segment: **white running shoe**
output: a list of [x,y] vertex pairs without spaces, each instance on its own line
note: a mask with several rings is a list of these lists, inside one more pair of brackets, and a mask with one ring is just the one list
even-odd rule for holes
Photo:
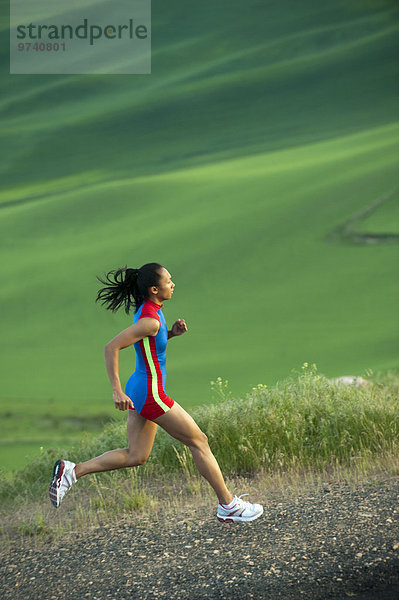
[[74,469],[75,467],[75,463],[69,461],[59,460],[54,464],[53,477],[49,487],[49,494],[50,500],[55,507],[58,508],[66,493],[72,486],[77,481]]
[[244,496],[249,494],[242,494],[242,496],[234,496],[234,503],[232,507],[226,508],[225,505],[218,504],[217,517],[219,521],[227,523],[240,522],[247,522],[255,520],[263,514],[263,506],[259,504],[252,504],[241,499]]

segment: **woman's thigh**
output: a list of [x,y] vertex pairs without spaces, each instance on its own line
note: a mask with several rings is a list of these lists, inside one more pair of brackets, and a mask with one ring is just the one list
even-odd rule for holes
[[129,451],[135,453],[139,452],[143,458],[147,458],[151,452],[157,429],[157,425],[153,422],[146,419],[137,413],[137,411],[129,409],[127,423],[127,434],[129,446]]
[[170,435],[176,439],[189,446],[198,443],[203,443],[207,439],[205,435],[198,426],[190,415],[175,401],[174,404],[170,410],[153,421],[160,426]]

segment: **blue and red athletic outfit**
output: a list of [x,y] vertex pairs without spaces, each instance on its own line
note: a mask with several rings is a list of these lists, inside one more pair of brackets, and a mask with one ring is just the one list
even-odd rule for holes
[[161,309],[162,305],[158,305],[150,300],[146,300],[135,313],[133,324],[143,317],[149,317],[158,320],[160,324],[159,332],[154,336],[148,336],[134,344],[136,355],[136,369],[127,382],[125,392],[133,402],[135,411],[147,419],[152,420],[164,414],[173,406],[174,402],[165,392],[164,387],[166,379],[166,349],[168,337],[168,331],[165,319]]

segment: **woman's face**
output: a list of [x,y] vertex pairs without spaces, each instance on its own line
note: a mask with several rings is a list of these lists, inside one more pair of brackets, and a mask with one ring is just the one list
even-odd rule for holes
[[161,277],[158,285],[155,289],[159,290],[156,296],[158,300],[162,302],[171,298],[173,294],[173,290],[175,286],[172,280],[170,273],[164,267],[160,272]]

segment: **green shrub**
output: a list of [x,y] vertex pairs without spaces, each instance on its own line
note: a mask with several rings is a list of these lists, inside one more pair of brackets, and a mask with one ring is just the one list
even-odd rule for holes
[[[315,366],[309,367],[305,364],[301,371],[272,388],[260,384],[242,399],[233,399],[224,382],[217,380],[218,400],[212,404],[198,408],[191,413],[199,426],[208,436],[210,445],[224,473],[241,474],[255,471],[263,468],[269,470],[289,468],[293,466],[323,468],[333,464],[345,464],[358,457],[371,457],[381,453],[399,451],[399,377],[393,373],[378,377],[365,388],[333,384],[325,377],[317,374]],[[11,501],[17,495],[36,497],[46,494],[54,460],[65,453],[60,449],[45,450],[12,478],[0,480],[0,496],[3,501]],[[155,473],[184,471],[188,475],[196,472],[191,455],[183,446],[159,428],[152,453],[146,465],[136,470],[138,478],[145,480]],[[82,461],[114,448],[127,446],[125,426],[118,423],[107,424],[101,436],[84,436],[80,444],[67,453],[67,458],[74,461]],[[99,475],[104,482],[111,480],[114,485],[130,476],[131,470],[124,469]],[[96,485],[97,478],[85,478],[82,482],[85,486]],[[136,502],[141,503],[141,492],[135,490]]]

